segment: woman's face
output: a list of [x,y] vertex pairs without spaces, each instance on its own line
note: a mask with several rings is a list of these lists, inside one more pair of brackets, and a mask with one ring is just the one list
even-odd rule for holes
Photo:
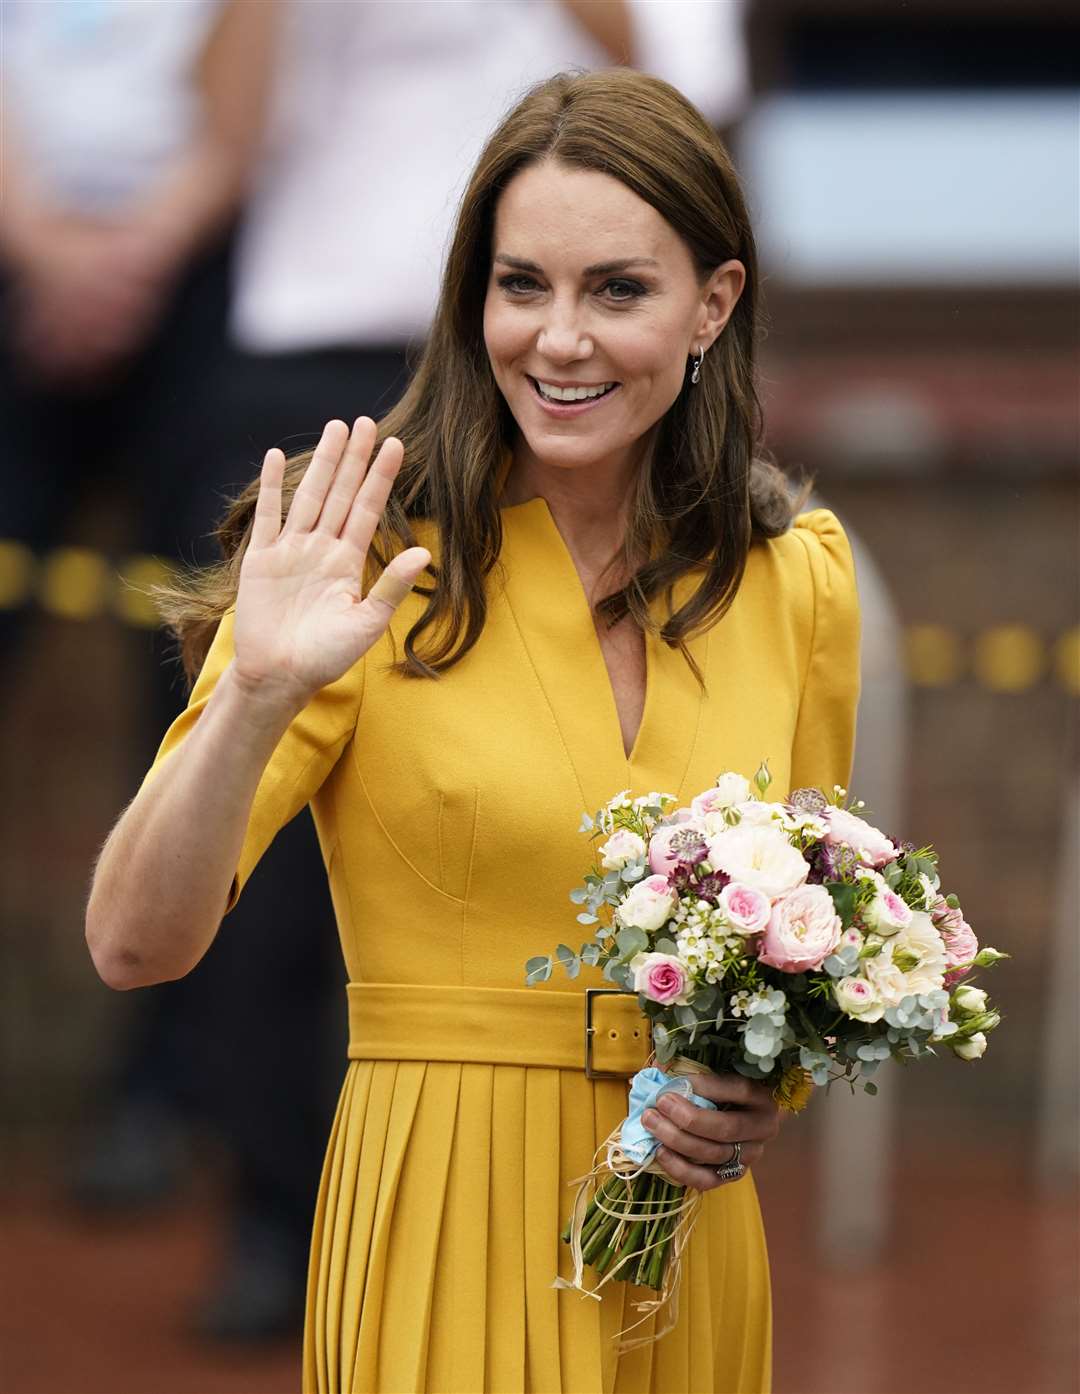
[[492,262],[484,312],[485,341],[495,379],[513,414],[525,445],[542,465],[575,469],[606,464],[617,471],[635,467],[644,438],[677,398],[686,378],[688,356],[710,347],[731,314],[746,277],[741,262],[727,261],[702,286],[687,246],[665,218],[614,177],[547,161],[523,170],[509,184],[496,204]]

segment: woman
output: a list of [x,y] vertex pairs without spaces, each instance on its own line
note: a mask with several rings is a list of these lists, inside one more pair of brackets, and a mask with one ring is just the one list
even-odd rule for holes
[[304,1361],[304,1390],[754,1391],[768,1387],[770,1308],[763,1232],[751,1178],[719,1182],[736,1140],[751,1166],[778,1126],[768,1093],[732,1075],[701,1084],[721,1112],[673,1101],[649,1119],[671,1175],[709,1193],[688,1254],[678,1326],[661,1340],[619,1355],[615,1337],[645,1293],[614,1282],[599,1302],[551,1287],[569,1259],[558,1238],[573,1180],[626,1108],[626,1078],[644,1059],[643,1025],[633,997],[599,998],[590,1073],[584,1070],[583,982],[523,989],[523,959],[564,936],[585,850],[577,819],[627,786],[688,797],[726,768],[750,771],[768,757],[777,786],[843,782],[849,767],[857,683],[857,617],[850,552],[832,515],[820,510],[796,520],[780,474],[754,458],[755,251],[743,201],[726,153],[700,115],[666,83],[623,70],[553,79],[532,90],[491,137],[463,199],[429,347],[403,402],[383,422],[329,423],[309,463],[272,452],[222,530],[230,561],[173,604],[192,667],[214,634],[187,712],[170,729],[152,773],[106,844],[91,893],[86,931],[99,973],[120,988],[180,975],[197,962],[275,831],[311,800],[330,877],[349,980],[350,1058],[314,1220]]

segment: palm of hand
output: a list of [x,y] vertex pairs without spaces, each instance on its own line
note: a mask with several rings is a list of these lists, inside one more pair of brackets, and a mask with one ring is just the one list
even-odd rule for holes
[[[329,422],[281,525],[281,482],[285,460],[280,451],[269,451],[264,463],[252,536],[241,567],[235,622],[236,671],[247,686],[290,695],[299,705],[349,670],[383,633],[394,610],[386,601],[361,595],[361,582],[368,548],[403,456],[399,442],[387,440],[369,471],[366,464],[375,440],[374,422],[360,417],[350,435],[343,422]],[[393,559],[388,569],[410,585],[430,559],[425,549],[414,548]]]

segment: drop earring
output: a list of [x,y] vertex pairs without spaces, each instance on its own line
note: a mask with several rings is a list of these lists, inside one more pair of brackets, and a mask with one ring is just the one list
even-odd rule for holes
[[696,359],[693,368],[691,376],[691,384],[699,384],[701,368],[706,353],[704,347],[699,347]]

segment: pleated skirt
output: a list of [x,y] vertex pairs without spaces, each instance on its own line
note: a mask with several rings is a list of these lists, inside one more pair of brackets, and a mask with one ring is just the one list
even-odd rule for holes
[[[602,1300],[551,1287],[555,1273],[570,1276],[570,1250],[559,1239],[574,1192],[568,1184],[590,1170],[595,1150],[626,1111],[625,1081],[590,1081],[579,1071],[500,1065],[380,1061],[351,1062],[339,1102],[318,1197],[311,1252],[303,1360],[303,1394],[768,1394],[770,1376],[771,1316],[767,1258],[759,1208],[751,1177],[706,1194],[684,1264],[678,1323],[664,1338],[619,1355],[613,1336],[639,1317],[632,1304],[652,1293],[614,1280],[603,1289]],[[652,1331],[653,1316],[632,1335]]]

